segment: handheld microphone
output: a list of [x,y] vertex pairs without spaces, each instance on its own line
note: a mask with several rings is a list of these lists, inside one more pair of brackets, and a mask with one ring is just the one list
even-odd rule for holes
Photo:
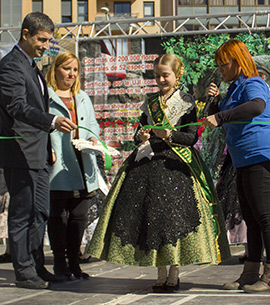
[[[203,111],[203,116],[207,116],[208,115],[208,111],[211,104],[211,102],[212,104],[216,96],[208,96],[208,99],[207,97],[206,101]],[[219,81],[216,83],[217,87],[218,89],[221,83],[221,81]],[[209,82],[212,83],[212,82],[213,81]]]

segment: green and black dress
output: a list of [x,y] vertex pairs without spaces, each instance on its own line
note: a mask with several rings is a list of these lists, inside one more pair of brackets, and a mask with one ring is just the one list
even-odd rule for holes
[[[173,130],[169,139],[165,140],[156,137],[152,131],[149,141],[138,146],[125,161],[121,167],[106,198],[105,206],[101,215],[89,248],[89,255],[114,263],[128,265],[149,266],[180,265],[209,263],[216,264],[230,257],[230,253],[225,232],[222,211],[218,203],[211,178],[207,169],[198,154],[193,147],[197,140],[197,126],[189,125]],[[152,96],[142,106],[142,115],[140,119],[140,126],[151,125],[158,125],[166,127],[174,127],[196,122],[196,107],[192,96],[177,90],[167,100],[166,105],[162,104],[159,94]],[[138,141],[139,127],[135,135],[135,141]]]

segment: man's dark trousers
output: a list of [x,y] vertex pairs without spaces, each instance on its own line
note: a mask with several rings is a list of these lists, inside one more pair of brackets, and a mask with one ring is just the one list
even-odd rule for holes
[[15,272],[16,280],[23,280],[28,279],[36,275],[39,270],[43,268],[44,264],[43,241],[46,225],[49,213],[49,172],[47,167],[44,169],[4,168],[6,182],[10,196],[10,201],[8,215],[8,226],[10,246],[10,252]]

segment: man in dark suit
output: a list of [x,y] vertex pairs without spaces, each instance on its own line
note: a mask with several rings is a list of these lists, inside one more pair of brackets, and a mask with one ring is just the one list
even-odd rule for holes
[[12,137],[18,137],[12,139],[0,140],[0,167],[3,167],[7,186],[10,194],[10,200],[8,220],[10,251],[16,278],[16,287],[42,289],[48,287],[48,281],[54,281],[55,279],[52,274],[48,272],[44,266],[43,239],[49,211],[49,177],[48,164],[51,158],[51,152],[48,134],[51,130],[56,129],[61,132],[68,133],[77,127],[69,119],[62,117],[55,117],[48,113],[49,103],[47,86],[43,76],[36,66],[33,58],[42,56],[49,47],[49,42],[53,35],[54,25],[52,21],[47,15],[37,12],[32,12],[25,17],[22,24],[20,42],[0,61],[0,106],[1,136]]

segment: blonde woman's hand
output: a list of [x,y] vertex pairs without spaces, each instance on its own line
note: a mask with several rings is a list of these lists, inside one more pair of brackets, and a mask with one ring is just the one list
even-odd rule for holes
[[95,137],[92,137],[87,140],[90,141],[91,141],[93,145],[96,145],[98,141]]
[[52,163],[54,164],[56,161],[56,155],[52,150]]

